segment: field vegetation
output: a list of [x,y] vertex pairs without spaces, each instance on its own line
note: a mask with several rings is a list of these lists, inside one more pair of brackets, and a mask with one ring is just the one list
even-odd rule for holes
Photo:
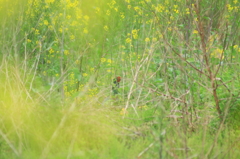
[[[227,158],[235,159],[240,158],[240,2],[235,0],[107,0],[0,0],[0,134],[0,159],[31,159],[35,158],[48,159],[96,159],[170,158],[189,159]],[[120,76],[119,88],[115,87],[113,81]]]

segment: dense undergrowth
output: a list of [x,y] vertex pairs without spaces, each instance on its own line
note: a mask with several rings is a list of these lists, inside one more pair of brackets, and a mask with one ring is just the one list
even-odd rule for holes
[[[86,0],[18,0],[14,1],[6,0],[0,0],[0,20],[1,24],[0,35],[0,110],[0,158],[6,159],[15,158],[111,158],[240,158],[240,102],[239,98],[240,78],[239,67],[240,63],[239,24],[239,17],[240,3],[236,0],[215,1],[151,0],[94,0],[90,2]],[[113,79],[117,76],[121,76],[121,82],[116,94],[112,93]]]

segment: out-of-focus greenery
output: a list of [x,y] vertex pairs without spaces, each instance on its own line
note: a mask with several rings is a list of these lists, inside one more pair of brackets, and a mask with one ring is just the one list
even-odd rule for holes
[[[240,17],[239,13],[240,7],[238,0],[222,1],[144,0],[66,0],[0,0],[0,91],[0,158],[117,158],[239,158],[240,154],[239,130],[240,126],[239,100],[240,76],[239,70],[240,58],[239,27]],[[112,81],[117,76],[122,76],[117,96],[112,94]]]

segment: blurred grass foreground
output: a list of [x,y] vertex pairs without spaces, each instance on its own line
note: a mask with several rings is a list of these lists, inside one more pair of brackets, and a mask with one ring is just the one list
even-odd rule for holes
[[192,159],[227,158],[236,159],[240,158],[240,73],[239,69],[240,61],[240,35],[239,31],[240,17],[239,13],[240,4],[238,0],[207,1],[161,0],[89,0],[0,0],[0,159],[59,159],[63,158],[74,159],[99,159],[167,158]]

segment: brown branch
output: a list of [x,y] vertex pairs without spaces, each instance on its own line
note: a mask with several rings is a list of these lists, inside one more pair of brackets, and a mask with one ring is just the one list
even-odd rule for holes
[[206,42],[205,36],[205,32],[203,26],[202,20],[200,16],[200,9],[199,4],[195,3],[194,6],[195,11],[197,15],[197,19],[198,21],[197,26],[198,24],[198,30],[201,40],[201,42],[202,50],[204,54],[204,58],[206,65],[210,80],[211,80],[211,85],[212,91],[214,98],[215,103],[217,112],[218,112],[220,118],[222,121],[222,112],[220,107],[219,100],[217,93],[217,87],[215,79],[215,76],[212,71],[210,66],[209,57],[207,53],[206,45],[205,40]]

